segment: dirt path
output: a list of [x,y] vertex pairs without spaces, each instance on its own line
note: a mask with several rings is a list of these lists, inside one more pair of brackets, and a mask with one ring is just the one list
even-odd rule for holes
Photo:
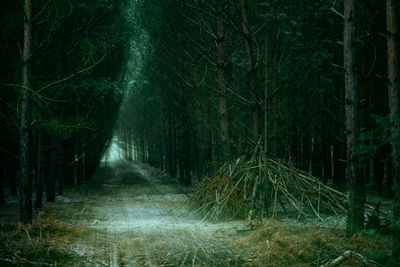
[[189,191],[170,178],[145,165],[127,162],[121,162],[107,168],[103,168],[88,182],[81,186],[66,188],[64,197],[57,197],[56,203],[46,203],[32,225],[24,225],[16,222],[17,198],[7,197],[7,205],[0,208],[0,266],[181,266],[321,266],[335,260],[346,251],[358,252],[362,257],[349,258],[340,266],[383,266],[372,261],[365,265],[365,259],[372,259],[388,266],[398,266],[391,263],[390,236],[381,235],[376,232],[368,232],[346,239],[338,217],[329,224],[329,217],[324,217],[325,224],[285,217],[268,220],[251,230],[247,221],[210,222],[202,220],[202,216],[194,214],[187,204]]
[[240,221],[221,223],[204,222],[201,217],[192,214],[186,205],[187,201],[186,189],[181,187],[175,182],[151,168],[137,163],[121,163],[99,172],[90,183],[78,189],[74,188],[66,191],[65,196],[57,198],[57,203],[47,206],[45,212],[49,217],[53,213],[63,222],[70,226],[81,230],[77,238],[67,248],[86,262],[84,265],[113,266],[193,266],[206,265],[210,266],[221,265],[229,266],[243,263],[249,258],[232,245],[232,237],[237,237],[237,230],[247,227],[246,222]]

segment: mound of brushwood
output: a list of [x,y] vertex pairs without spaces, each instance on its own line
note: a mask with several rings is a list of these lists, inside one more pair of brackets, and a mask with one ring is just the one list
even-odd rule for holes
[[250,158],[243,156],[230,163],[225,163],[217,172],[214,177],[207,177],[198,185],[190,201],[206,218],[210,219],[219,217],[223,215],[239,218],[258,218],[275,217],[278,211],[293,214],[299,218],[312,216],[320,219],[320,212],[339,214],[346,212],[346,205],[347,195],[340,192],[324,184],[310,174],[295,168],[289,164],[279,160],[264,157],[260,155]]

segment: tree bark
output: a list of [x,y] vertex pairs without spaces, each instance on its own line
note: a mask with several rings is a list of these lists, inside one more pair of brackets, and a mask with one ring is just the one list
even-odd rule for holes
[[19,167],[18,163],[15,164],[14,160],[8,160],[7,162],[10,164],[12,164],[10,168],[8,170],[8,178],[10,186],[11,196],[17,196],[18,194],[17,182],[18,178],[18,173]]
[[65,171],[64,164],[64,149],[63,142],[59,140],[57,140],[57,168],[58,188],[58,195],[62,196],[64,191],[64,175]]
[[312,160],[312,175],[320,180],[322,180],[322,175],[323,151],[321,143],[321,137],[319,131],[319,127],[314,127],[313,131],[314,135],[313,139]]
[[346,145],[345,140],[344,131],[343,127],[339,127],[337,132],[339,133],[336,141],[334,145],[333,153],[334,163],[334,168],[333,187],[338,190],[344,193],[346,185],[345,187],[346,181],[345,183],[346,173],[346,162],[345,164],[346,156]]
[[43,185],[43,181],[42,160],[42,135],[40,131],[38,133],[38,141],[37,154],[37,158],[36,163],[37,161],[36,172],[37,181],[36,188],[36,192],[35,207],[38,209],[42,208]]
[[386,172],[387,178],[386,183],[387,195],[391,198],[393,199],[394,198],[393,183],[393,172],[392,161],[388,161],[386,165]]
[[389,105],[389,113],[392,143],[391,155],[392,157],[392,173],[395,192],[394,191],[395,196],[393,210],[393,254],[399,261],[400,257],[400,179],[400,112],[399,108],[400,102],[398,60],[398,41],[399,27],[397,23],[397,18],[399,11],[399,5],[397,0],[386,0],[386,7],[387,31],[388,32],[387,39],[388,63],[388,83]]
[[[280,46],[280,26],[276,25],[274,28],[273,41],[272,40],[273,46],[271,68],[271,82],[270,91],[276,93],[271,98],[269,108],[269,115],[271,119],[272,117],[272,122],[270,123],[269,134],[271,141],[269,147],[269,153],[278,156],[280,147],[279,138],[278,124],[279,118],[279,107],[278,98],[276,94],[278,78],[278,65],[280,49],[279,44]],[[309,160],[308,156],[306,160]]]
[[374,180],[374,184],[375,188],[377,188],[379,194],[382,194],[382,183],[384,176],[384,164],[383,159],[385,155],[382,150],[381,148],[380,151],[374,156],[373,163],[374,170],[373,174]]
[[310,127],[306,126],[306,129],[304,129],[302,139],[302,155],[301,168],[305,171],[309,172],[311,171],[310,166],[311,161],[312,162],[311,157],[312,159],[312,153],[311,132]]
[[31,93],[30,90],[31,84],[30,80],[31,64],[31,57],[32,53],[31,49],[32,37],[32,4],[31,0],[25,0],[24,9],[24,38],[23,61],[22,77],[23,83],[21,102],[21,113],[20,136],[20,160],[19,183],[19,209],[20,221],[24,223],[32,223],[32,177],[30,161],[30,135],[29,131],[30,125],[30,97]]
[[346,235],[350,236],[357,232],[361,231],[364,227],[364,215],[365,193],[365,187],[364,178],[361,174],[358,159],[353,151],[356,145],[359,134],[359,123],[358,104],[359,100],[358,96],[356,71],[355,66],[355,47],[356,43],[355,36],[355,0],[345,0],[344,5],[344,37],[343,41],[344,49],[345,91],[345,120],[346,128],[347,150],[347,165],[346,176],[349,182],[349,204],[347,220]]
[[[264,164],[265,176],[267,176],[268,164],[268,136],[268,92],[269,94],[268,87],[268,78],[269,74],[268,69],[268,30],[266,31],[265,46],[265,61],[264,84],[264,148],[263,146],[264,152]],[[264,197],[264,204],[265,210],[268,214],[272,200],[271,196],[272,188],[272,184],[268,181],[267,180],[265,184]]]
[[4,185],[4,183],[6,175],[6,168],[4,159],[0,157],[1,161],[0,166],[1,166],[0,181],[0,206],[4,205],[5,203]]
[[175,175],[175,166],[176,168],[174,149],[174,142],[175,138],[173,133],[173,129],[174,125],[171,118],[169,118],[167,128],[168,126],[167,149],[167,166],[168,172],[171,177],[174,177]]
[[[71,139],[67,141],[66,142],[63,147],[64,147],[64,157],[63,155],[64,161],[63,167],[64,169],[64,185],[75,185],[75,180],[74,182],[75,177],[74,175],[75,165],[75,150],[74,143],[75,143],[73,139]],[[107,162],[105,162],[105,167],[107,166]]]
[[57,177],[56,179],[57,171],[57,141],[55,136],[51,136],[50,154],[50,158],[48,175],[47,180],[46,197],[46,201],[49,202],[54,202],[55,200],[56,184]]
[[[217,47],[217,56],[218,54],[217,63],[217,76],[219,92],[219,111],[220,125],[222,136],[222,149],[224,157],[230,157],[229,131],[227,113],[226,94],[225,71],[224,46],[223,48],[224,36],[225,36],[223,23],[219,19],[217,22],[217,37],[216,41]],[[219,7],[220,10],[223,7]]]
[[[211,160],[213,164],[211,164],[212,169],[209,171],[214,172],[214,169],[213,169],[215,162],[216,164],[217,151],[216,146],[217,148],[216,141],[216,135],[214,127],[210,127],[209,134],[209,157]],[[211,106],[210,105],[209,112],[209,121],[212,122],[214,121],[214,108]]]
[[203,122],[201,114],[200,90],[199,77],[199,68],[196,62],[193,68],[193,77],[194,89],[193,94],[196,123],[195,129],[196,129],[195,135],[197,142],[195,142],[196,146],[197,155],[197,159],[196,170],[199,177],[203,176],[205,169],[205,144],[203,126]]
[[79,158],[78,147],[78,141],[75,140],[74,143],[74,151],[73,162],[74,160],[73,168],[74,184],[75,186],[79,185],[79,161],[78,156]]
[[253,40],[248,23],[247,10],[248,9],[246,0],[240,0],[241,8],[242,33],[244,44],[245,51],[248,67],[246,75],[248,84],[250,89],[251,99],[251,103],[253,126],[253,141],[257,144],[260,134],[260,126],[259,109],[257,93],[256,86],[256,67],[254,57],[253,44]]
[[87,177],[86,176],[86,155],[85,144],[83,140],[81,143],[81,172],[80,176],[81,184],[83,184]]
[[[264,82],[264,153],[266,158],[268,151],[268,96],[269,92],[268,83],[268,78],[269,74],[268,69],[268,30],[266,30],[265,41],[265,61]],[[266,159],[265,160],[264,164],[265,162],[266,164]]]
[[[5,204],[4,184],[5,178],[6,180],[7,171],[6,158],[4,157],[4,153],[3,153],[1,154],[0,155],[0,206]],[[0,125],[0,147],[4,147],[4,140],[3,136],[4,136],[2,125]]]
[[332,179],[332,171],[331,144],[331,139],[327,130],[324,130],[324,135],[322,141],[323,161],[323,183],[326,184]]

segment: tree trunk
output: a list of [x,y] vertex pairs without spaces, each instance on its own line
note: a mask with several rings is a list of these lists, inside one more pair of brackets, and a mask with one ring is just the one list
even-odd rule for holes
[[[4,205],[5,203],[4,184],[5,178],[6,180],[7,171],[6,158],[4,157],[4,153],[0,154],[0,206]],[[4,147],[4,141],[3,137],[4,135],[2,131],[3,129],[1,124],[0,127],[0,147]]]
[[[74,177],[75,163],[75,152],[74,141],[72,140],[68,140],[63,147],[64,147],[64,157],[63,155],[64,161],[64,168],[65,172],[64,177],[64,185],[75,185],[75,180],[74,182],[75,176]],[[107,166],[107,162],[105,162],[105,167]]]
[[[272,120],[270,129],[269,134],[271,141],[269,147],[269,153],[278,156],[279,146],[279,135],[278,128],[279,114],[278,116],[279,110],[279,106],[278,99],[277,95],[272,95],[269,107],[269,115]],[[272,60],[271,65],[272,63],[271,74],[271,87],[270,91],[274,93],[277,89],[278,75],[278,65],[280,38],[280,26],[278,25],[274,27],[273,42]]]
[[48,175],[47,180],[46,201],[49,202],[54,202],[55,200],[56,184],[57,177],[56,179],[57,171],[57,141],[55,136],[51,136],[50,158]]
[[196,121],[196,125],[195,130],[196,128],[195,136],[197,141],[195,143],[197,147],[196,152],[197,158],[196,171],[199,176],[202,177],[204,173],[205,169],[205,138],[203,128],[204,128],[201,113],[200,93],[199,76],[199,67],[195,64],[193,67],[193,76],[194,90],[193,94],[195,114]]
[[[268,164],[267,165],[268,161],[267,162],[268,156],[268,113],[268,78],[269,74],[268,69],[268,30],[266,31],[265,48],[265,61],[264,84],[264,148],[263,146],[264,152],[263,150],[264,158],[264,164],[265,176],[267,176]],[[268,214],[272,200],[271,196],[272,188],[272,184],[266,179],[264,194],[264,204],[265,210]]]
[[142,163],[146,163],[146,150],[145,139],[143,136],[141,139],[141,159]]
[[[364,38],[361,41],[361,49],[362,51],[360,57],[359,70],[360,68],[360,84],[359,88],[360,94],[360,105],[359,109],[360,119],[360,133],[370,128],[370,116],[369,109],[370,107],[369,98],[371,94],[370,90],[369,73],[369,64],[373,64],[369,58],[369,54],[368,47],[369,45],[368,38]],[[363,163],[363,168],[364,182],[368,183],[370,179],[370,172],[369,159],[366,159]]]
[[312,153],[312,175],[320,180],[322,180],[322,160],[323,152],[321,144],[321,138],[319,132],[319,127],[314,127],[313,131],[314,133]]
[[65,171],[64,164],[64,149],[63,142],[59,140],[57,140],[57,168],[58,188],[58,195],[62,196],[63,195],[64,187],[64,175]]
[[23,83],[21,102],[21,113],[20,136],[20,155],[19,188],[19,209],[20,221],[24,223],[32,223],[32,177],[30,161],[30,136],[29,132],[30,124],[30,97],[31,93],[30,90],[31,85],[30,81],[31,61],[32,23],[32,4],[31,0],[25,0],[24,11],[24,38],[23,61],[22,77]]
[[393,183],[393,169],[392,162],[391,160],[387,162],[386,167],[386,172],[387,178],[386,183],[387,195],[391,198],[393,199],[394,198]]
[[18,176],[18,171],[19,167],[18,162],[16,165],[15,162],[13,160],[9,160],[8,163],[11,164],[11,168],[8,169],[8,178],[10,186],[11,196],[17,196],[18,194],[17,184]]
[[[212,167],[211,172],[214,172],[213,168],[216,161],[217,153],[216,136],[214,127],[208,127],[210,128],[209,135],[209,157],[211,160],[213,164],[211,165]],[[209,110],[209,119],[210,123],[213,123],[214,117],[214,109],[211,105],[210,107]]]
[[382,152],[382,149],[380,149],[381,151],[378,152],[375,156],[373,160],[374,171],[373,174],[374,180],[374,184],[375,188],[377,188],[379,194],[382,194],[382,182],[384,178],[384,165],[383,161],[382,161],[385,155]]
[[391,152],[392,160],[392,173],[395,192],[394,191],[395,196],[393,210],[393,251],[392,255],[399,259],[400,259],[400,124],[400,112],[399,108],[400,102],[399,82],[398,45],[398,41],[399,27],[397,23],[397,16],[400,11],[398,1],[394,0],[386,0],[387,29],[388,35],[387,34],[388,62],[388,84],[389,106],[389,114],[391,130],[392,146]]
[[78,186],[83,184],[85,180],[85,176],[86,172],[85,167],[85,150],[84,152],[85,147],[84,142],[82,137],[78,142],[77,145],[77,184]]
[[244,44],[245,51],[248,67],[246,75],[248,84],[250,89],[251,99],[251,103],[253,126],[253,140],[256,144],[259,138],[260,132],[260,126],[259,109],[257,93],[256,86],[256,73],[253,46],[253,40],[248,23],[247,12],[248,7],[247,6],[246,0],[240,0],[241,8],[242,33]]
[[86,157],[85,144],[82,140],[81,147],[81,172],[80,176],[81,184],[83,184],[86,179]]
[[349,182],[349,206],[348,211],[346,232],[348,236],[360,231],[364,228],[364,215],[365,193],[365,187],[364,178],[360,170],[358,159],[353,151],[357,143],[359,132],[358,96],[355,63],[355,47],[356,43],[355,36],[355,0],[345,0],[344,5],[344,42],[343,40],[344,50],[345,90],[345,116],[347,147],[347,167],[346,176]]
[[332,166],[331,149],[331,145],[330,141],[331,139],[327,131],[328,130],[324,130],[324,135],[322,141],[323,161],[323,180],[324,184],[327,184],[332,178]]
[[303,131],[302,142],[302,155],[301,168],[305,171],[310,172],[310,166],[312,155],[312,144],[310,138],[311,140],[311,130],[306,125],[306,128],[304,132]]
[[37,161],[36,171],[37,181],[36,188],[36,192],[35,207],[38,209],[42,208],[43,185],[43,181],[42,160],[42,135],[40,131],[38,133],[38,141],[37,154],[37,158],[36,163]]
[[5,203],[4,185],[4,183],[6,176],[6,167],[4,162],[5,162],[3,158],[0,158],[1,160],[0,166],[2,167],[0,171],[1,171],[0,176],[0,206],[4,205]]
[[190,173],[191,167],[190,163],[191,161],[191,155],[190,150],[191,152],[190,141],[190,130],[189,125],[188,118],[184,118],[183,128],[183,149],[183,159],[182,164],[184,177],[183,184],[187,186],[191,185],[191,171]]
[[334,163],[334,168],[333,187],[338,190],[342,192],[344,192],[346,187],[346,181],[345,183],[346,173],[346,146],[344,133],[344,129],[340,126],[338,130],[339,133],[338,137],[334,145],[333,153]]
[[217,56],[218,54],[217,63],[217,74],[219,93],[219,111],[220,125],[222,136],[221,136],[223,155],[225,157],[229,157],[230,153],[229,130],[228,125],[226,97],[225,70],[224,47],[223,48],[224,36],[225,36],[223,23],[219,19],[217,22],[217,37],[216,41],[217,45]]
[[336,126],[335,137],[335,141],[333,150],[334,168],[333,187],[344,193],[346,186],[346,141],[344,123],[345,118],[344,111],[344,105],[341,103],[344,103],[344,92],[343,88],[339,87],[339,93],[338,91],[339,99],[339,103],[337,103],[337,108],[336,113],[338,114],[338,118]]
[[168,123],[168,150],[167,154],[168,168],[168,172],[171,177],[174,177],[176,173],[176,157],[174,151],[175,148],[174,143],[175,145],[174,126],[173,119],[171,118],[169,118]]
[[[268,149],[268,93],[269,95],[268,86],[268,78],[269,74],[268,69],[268,30],[266,30],[265,41],[265,61],[264,82],[264,152],[265,156],[266,157],[267,157]],[[264,164],[266,164],[266,158],[265,158],[265,160]]]
[[74,153],[73,160],[74,162],[73,167],[74,185],[79,185],[79,158],[78,145],[78,141],[75,140],[74,143]]

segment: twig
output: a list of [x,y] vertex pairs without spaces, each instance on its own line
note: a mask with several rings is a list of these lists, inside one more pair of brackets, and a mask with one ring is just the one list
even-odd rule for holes
[[344,260],[345,260],[353,256],[357,256],[363,263],[369,264],[373,264],[376,266],[385,266],[371,259],[369,259],[362,255],[356,252],[349,250],[347,250],[341,255],[334,259],[325,266],[327,267],[339,266]]
[[13,257],[13,259],[4,258],[0,257],[0,261],[8,262],[9,263],[16,264],[17,262],[25,264],[35,265],[44,266],[54,266],[56,265],[52,264],[41,262],[36,262],[30,261],[24,258],[19,258]]
[[36,91],[39,93],[44,90],[56,84],[64,82],[69,80],[78,75],[88,71],[92,69],[96,66],[103,61],[107,54],[106,51],[103,56],[97,61],[93,64],[92,65],[78,71],[79,72],[74,73],[67,77],[50,83],[43,87]]
[[312,203],[307,195],[306,196],[306,197],[308,200],[311,208],[319,219],[323,222],[324,222],[324,221],[316,211],[313,206]]

